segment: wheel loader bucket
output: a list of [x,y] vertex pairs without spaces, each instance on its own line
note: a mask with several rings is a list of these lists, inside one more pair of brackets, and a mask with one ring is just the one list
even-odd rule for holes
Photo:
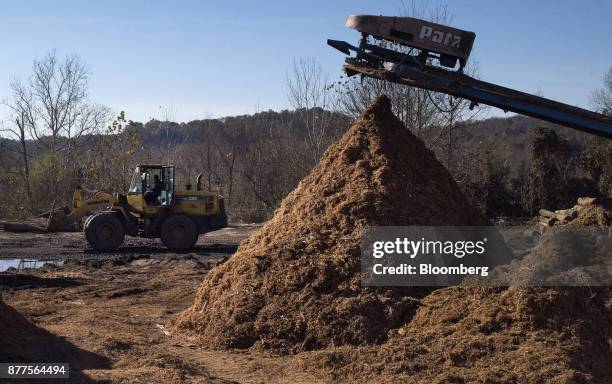
[[64,208],[57,209],[51,212],[48,216],[47,224],[45,228],[45,232],[70,232],[79,230],[79,220],[73,220],[70,209],[67,207],[62,207]]
[[71,219],[71,210],[67,207],[63,207],[54,210],[45,212],[38,216],[40,218],[47,218],[46,225],[39,225],[28,223],[3,223],[3,229],[8,232],[18,232],[22,233],[31,232],[39,233],[50,232],[70,232],[79,230],[79,222]]

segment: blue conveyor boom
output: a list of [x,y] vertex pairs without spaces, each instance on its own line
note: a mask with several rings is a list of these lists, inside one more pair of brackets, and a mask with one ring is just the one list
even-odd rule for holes
[[350,51],[358,51],[357,58],[350,57],[346,59],[344,69],[349,77],[357,74],[447,94],[468,100],[474,105],[483,104],[525,115],[607,138],[612,138],[612,118],[595,112],[497,85],[479,80],[462,73],[446,70],[433,66],[421,64],[412,59],[404,60],[394,56],[390,61],[370,60],[376,53],[376,59],[390,55],[380,55],[390,51],[369,45],[370,52],[365,52],[361,49],[339,41],[329,40],[328,44],[346,53]]

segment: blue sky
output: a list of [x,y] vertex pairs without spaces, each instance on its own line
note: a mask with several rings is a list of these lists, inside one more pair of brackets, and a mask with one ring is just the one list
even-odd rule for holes
[[[315,57],[333,80],[341,75],[342,54],[325,45],[327,37],[356,43],[360,34],[343,26],[349,13],[396,15],[402,6],[401,0],[375,1],[276,1],[82,1],[3,1],[0,16],[0,100],[9,96],[8,84],[12,76],[26,77],[30,73],[32,60],[54,49],[60,54],[77,53],[91,67],[90,92],[92,99],[118,110],[125,110],[129,118],[140,121],[164,117],[168,110],[177,121],[250,113],[256,110],[286,108],[286,74],[294,57]],[[612,64],[612,0],[561,1],[532,1],[450,0],[446,2],[428,1],[432,4],[448,4],[449,11],[454,15],[453,26],[477,33],[472,58],[479,63],[481,79],[528,92],[538,92],[547,97],[582,107],[589,107],[589,96],[594,89],[601,86],[604,73]]]

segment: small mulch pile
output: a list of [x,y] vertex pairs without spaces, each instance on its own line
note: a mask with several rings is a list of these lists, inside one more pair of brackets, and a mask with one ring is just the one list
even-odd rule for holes
[[81,373],[82,369],[95,366],[103,367],[108,365],[108,360],[96,354],[78,348],[63,338],[55,335],[42,328],[36,326],[13,308],[5,303],[0,296],[0,362],[23,363],[41,363],[70,362],[70,377],[77,382],[85,382],[86,378]]
[[612,286],[612,232],[607,228],[596,226],[572,225],[549,227],[539,240],[538,244],[524,258],[514,260],[509,264],[494,269],[490,277],[497,285],[512,286],[518,285],[525,286]]
[[612,286],[612,207],[612,199],[581,197],[573,208],[557,211],[540,210],[540,225],[544,218],[551,223],[545,227],[536,247],[526,256],[494,270],[493,277],[500,285],[555,286]]
[[577,199],[577,203],[574,207],[567,209],[551,211],[542,208],[539,212],[539,222],[544,228],[555,226],[565,225],[612,226],[612,199],[604,198],[582,197]]
[[297,358],[303,369],[324,372],[339,380],[359,382],[407,382],[419,384],[475,383],[490,384],[523,383],[551,383],[560,384],[591,383],[595,384],[612,382],[612,372],[609,368],[612,363],[612,288],[569,287],[565,288],[528,288],[516,286],[508,288],[453,287],[436,290],[421,301],[421,306],[409,323],[394,332],[384,344],[375,346],[343,347],[301,354]]
[[577,225],[589,225],[608,226],[612,226],[612,199],[592,199],[590,204],[585,204],[579,207],[578,217],[570,222],[570,224]]

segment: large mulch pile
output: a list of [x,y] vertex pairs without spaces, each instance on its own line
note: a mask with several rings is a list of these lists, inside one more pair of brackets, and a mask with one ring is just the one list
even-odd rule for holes
[[[487,222],[466,200],[448,172],[441,166],[432,153],[391,114],[389,100],[380,96],[338,143],[329,149],[320,163],[284,201],[274,217],[257,233],[241,245],[238,251],[227,263],[212,270],[199,289],[194,305],[173,320],[174,329],[196,336],[208,348],[262,348],[281,353],[300,353],[293,361],[304,369],[325,373],[340,381],[371,382],[452,383],[612,383],[612,290],[607,287],[528,288],[524,287],[366,288],[360,286],[360,235],[364,225],[482,225]],[[556,239],[545,240],[546,245],[535,249],[533,255],[558,250]]]
[[212,270],[205,279],[192,306],[179,316],[173,325],[198,336],[204,345],[214,348],[266,348],[282,353],[292,353],[332,346],[380,343],[386,339],[388,331],[399,327],[410,319],[419,305],[419,298],[432,290],[424,288],[362,288],[360,282],[360,235],[364,225],[486,225],[486,220],[466,199],[447,170],[437,161],[433,153],[392,114],[389,99],[381,95],[338,142],[329,148],[321,161],[283,202],[271,220],[248,240],[242,243],[237,253],[225,264]]

